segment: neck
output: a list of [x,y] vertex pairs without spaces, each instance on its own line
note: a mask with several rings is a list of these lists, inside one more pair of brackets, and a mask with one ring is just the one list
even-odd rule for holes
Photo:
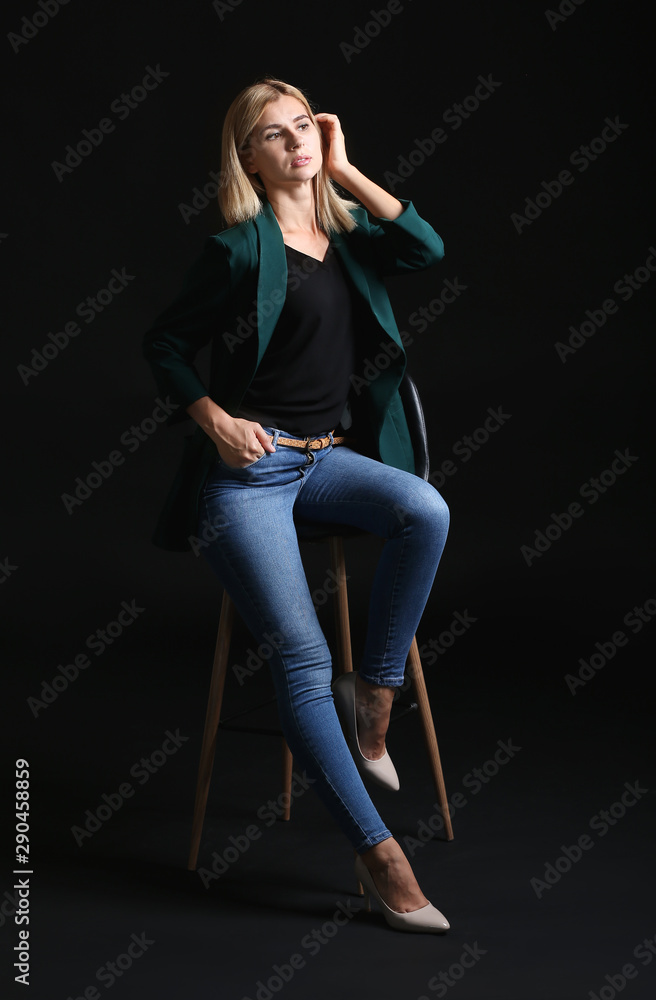
[[311,182],[291,187],[267,188],[267,198],[273,210],[282,232],[287,233],[302,231],[317,234],[321,231],[317,221],[315,200]]

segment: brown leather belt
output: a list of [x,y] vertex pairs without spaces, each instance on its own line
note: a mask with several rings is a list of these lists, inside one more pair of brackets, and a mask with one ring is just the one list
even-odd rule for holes
[[[301,448],[305,450],[320,450],[326,447],[332,443],[336,445],[342,444],[352,439],[343,436],[333,437],[331,442],[331,436],[317,437],[307,437],[304,439],[296,439],[279,436],[277,440],[277,444],[288,446]],[[272,441],[274,439],[270,436]]]

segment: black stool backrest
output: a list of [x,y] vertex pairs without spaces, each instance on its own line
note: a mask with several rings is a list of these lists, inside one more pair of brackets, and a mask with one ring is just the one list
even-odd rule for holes
[[429,458],[426,425],[422,406],[417,387],[412,378],[406,372],[399,389],[409,430],[415,458],[415,474],[424,480],[428,480],[429,472]]

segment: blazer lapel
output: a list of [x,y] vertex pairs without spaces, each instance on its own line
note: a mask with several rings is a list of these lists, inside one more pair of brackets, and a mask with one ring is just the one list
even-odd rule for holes
[[[262,213],[254,219],[257,233],[259,264],[257,292],[258,350],[257,365],[259,365],[270,340],[285,301],[287,285],[287,264],[282,233],[270,203],[265,199]],[[402,348],[402,341],[394,323],[390,322],[372,299],[370,285],[366,271],[349,249],[348,242],[342,234],[335,234],[332,241],[343,262],[356,290],[387,335]]]
[[[366,305],[370,310],[384,331],[397,345],[403,348],[402,340],[394,322],[390,323],[377,306],[371,295],[371,289],[366,270],[362,266],[350,250],[347,241],[342,234],[338,234],[333,237],[333,241],[338,252],[357,291],[363,298]],[[380,279],[373,275],[374,282],[380,284]]]
[[267,200],[265,200],[262,214],[256,216],[255,223],[258,239],[259,266],[257,292],[258,350],[257,362],[258,366],[269,343],[286,297],[287,274],[287,265],[282,234],[273,210]]

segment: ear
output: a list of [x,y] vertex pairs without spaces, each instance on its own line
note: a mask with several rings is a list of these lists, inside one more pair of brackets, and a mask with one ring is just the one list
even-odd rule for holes
[[253,155],[253,151],[251,148],[247,148],[239,153],[241,163],[244,170],[249,173],[257,173],[257,168],[252,164]]

